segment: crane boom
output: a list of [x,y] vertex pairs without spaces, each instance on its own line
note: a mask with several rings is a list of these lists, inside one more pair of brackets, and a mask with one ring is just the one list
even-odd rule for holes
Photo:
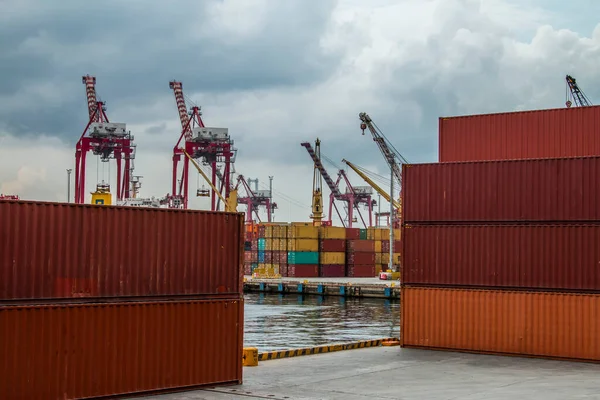
[[[309,142],[302,142],[301,146],[305,147],[307,151],[311,157],[313,161],[315,168],[318,169],[321,175],[325,181],[335,198],[339,200],[343,196],[338,186],[334,182],[331,177],[326,170],[323,165],[320,158],[320,148],[319,149],[319,154],[317,154]],[[319,142],[318,142],[320,147],[320,142]]]
[[[576,84],[576,79],[569,75],[566,75],[566,80],[568,88],[572,98],[576,105],[580,107],[585,106],[591,106],[592,104],[587,97],[579,87],[577,83]],[[573,104],[572,103],[567,94],[566,106],[569,107]]]
[[[191,140],[192,132],[191,128],[191,124],[189,124],[189,117],[187,112],[187,108],[184,96],[183,94],[182,83],[178,81],[170,81],[169,86],[173,91],[180,118],[181,125],[183,130],[185,130],[185,137],[186,141]],[[204,127],[203,121],[199,117],[199,126]]]
[[365,174],[355,165],[347,160],[343,159],[342,161],[347,165],[356,173],[379,194],[388,202],[392,202],[395,209],[400,209],[400,203],[392,199],[391,196],[372,180]]
[[95,76],[86,75],[82,77],[82,83],[84,83],[86,87],[86,94],[87,98],[88,108],[89,117],[91,122],[100,122],[100,113],[96,113],[97,103],[97,96],[95,87],[96,81]]
[[[314,163],[313,185],[312,208],[312,212],[311,217],[314,226],[322,226],[323,212],[322,185],[322,177],[320,169],[318,167],[317,162]],[[320,163],[320,141],[317,137],[315,144],[315,148],[314,153],[317,161]]]
[[398,152],[392,151],[388,145],[384,136],[376,127],[369,115],[362,111],[359,115],[360,120],[362,121],[361,126],[364,136],[364,130],[368,128],[372,135],[388,165],[392,170],[400,186],[402,185],[401,170],[396,159],[404,163],[408,163]]

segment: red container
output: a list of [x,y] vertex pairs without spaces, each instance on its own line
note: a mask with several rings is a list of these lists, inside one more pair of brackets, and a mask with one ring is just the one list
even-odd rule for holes
[[321,265],[320,268],[320,277],[345,277],[346,275],[346,266],[342,264],[343,265]]
[[360,229],[358,228],[346,228],[346,239],[349,240],[359,240],[360,238]]
[[250,251],[245,251],[244,254],[244,262],[253,262],[253,253]]
[[288,277],[288,268],[287,264],[280,264],[279,268],[279,272],[282,277]]
[[257,239],[253,239],[251,242],[251,250],[254,251],[258,251],[258,241]]
[[288,277],[319,277],[319,265],[312,265],[306,264],[304,265],[296,264],[294,265],[288,265],[287,271]]
[[367,265],[361,264],[363,265],[348,265],[348,277],[375,277],[377,274],[376,270],[376,266],[371,264]]
[[264,225],[259,225],[258,228],[258,237],[261,238],[265,238],[266,228],[266,226]]
[[596,156],[600,155],[600,106],[591,106],[518,112],[439,118],[439,162],[494,160],[510,159]]
[[375,252],[352,252],[347,254],[346,259],[348,264],[370,264],[375,263]]
[[402,254],[402,282],[408,284],[441,285],[576,290],[600,290],[600,272],[599,268],[600,254],[600,225],[444,225],[410,225],[404,227],[404,250]]
[[106,396],[123,397],[153,391],[189,390],[194,387],[230,383],[242,383],[243,300],[224,300],[104,303],[34,306],[14,306],[0,307],[0,399],[76,399]]
[[[199,211],[32,202],[0,202],[0,300],[8,301],[87,297],[113,297],[236,294],[241,293],[244,252],[243,229],[243,214]],[[206,232],[200,240],[193,232]]]
[[600,296],[596,294],[571,294],[552,292],[509,291],[403,287],[401,291],[401,331],[400,338],[402,347],[414,347],[531,356],[600,361],[600,346],[595,345],[600,341]]
[[278,252],[278,262],[281,264],[287,264],[287,260],[288,256],[287,251],[282,251]]
[[[382,253],[389,253],[390,249],[389,242],[389,240],[383,240],[382,243]],[[402,242],[400,241],[395,240],[394,243],[394,252],[396,253],[400,253],[402,248]]]
[[372,240],[348,240],[347,247],[348,252],[374,252],[375,248],[375,242]]
[[591,221],[600,220],[600,186],[592,183],[600,173],[600,157],[500,161],[482,162],[403,165],[403,216],[405,222],[504,221]]
[[319,243],[319,248],[321,252],[346,252],[346,239],[321,239]]
[[265,251],[265,263],[271,263],[276,262],[273,259],[273,252],[271,251]]
[[251,264],[244,264],[244,275],[251,275],[252,271]]
[[251,242],[254,238],[254,233],[252,232],[246,232],[245,235],[245,240],[249,242]]

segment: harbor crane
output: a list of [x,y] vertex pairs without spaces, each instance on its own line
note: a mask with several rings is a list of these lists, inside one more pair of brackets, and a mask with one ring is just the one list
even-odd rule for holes
[[[170,81],[169,86],[173,91],[180,119],[182,129],[178,140],[173,150],[172,189],[171,193],[168,197],[168,208],[180,208],[187,209],[189,205],[189,166],[190,160],[198,160],[211,168],[211,183],[210,188],[211,210],[218,210],[220,201],[225,198],[229,198],[229,194],[233,188],[231,184],[231,178],[233,174],[233,166],[237,152],[227,128],[206,127],[202,119],[200,106],[193,105],[188,112],[181,82],[177,81]],[[190,156],[184,158],[180,174],[179,170],[179,164],[184,153]]]
[[[354,210],[356,210],[365,228],[373,226],[372,221],[373,208],[376,202],[371,198],[372,192],[372,188],[368,186],[355,187],[350,182],[344,170],[339,169],[337,180],[334,182],[321,161],[320,149],[320,141],[316,141],[319,143],[319,149],[314,149],[309,142],[302,142],[301,145],[305,147],[313,162],[315,167],[325,181],[330,191],[328,222],[331,222],[334,208],[344,227],[353,228],[353,222],[358,221],[354,216]],[[365,205],[368,211],[368,225],[364,219],[359,208],[361,204]],[[343,202],[346,213],[346,218],[343,217],[336,204],[337,201]],[[340,186],[342,179],[346,186],[346,191],[342,193]]]
[[[94,155],[99,156],[101,162],[107,163],[112,159],[116,159],[117,171],[116,193],[118,202],[130,197],[132,192],[131,179],[133,172],[133,161],[135,157],[135,145],[132,136],[125,123],[111,123],[106,113],[106,106],[105,102],[98,100],[96,90],[96,80],[94,76],[87,75],[82,77],[82,82],[86,88],[89,120],[76,145],[75,160],[75,203],[85,203],[86,165],[87,153],[91,151]],[[106,189],[107,185],[103,182],[102,187]]]
[[583,91],[581,90],[576,82],[576,79],[569,75],[566,75],[567,93],[566,107],[569,108],[572,106],[573,102],[579,107],[587,106],[591,106],[592,104]]
[[[369,130],[380,151],[381,152],[401,190],[402,190],[402,185],[401,168],[398,162],[408,164],[408,161],[399,153],[376,125],[368,114],[362,111],[359,115],[361,122],[360,127],[364,136],[365,130]],[[393,218],[393,224],[398,227],[399,227],[401,216],[401,198],[395,203],[399,205],[396,209],[397,214],[396,218]],[[393,190],[390,195],[390,197],[394,195]],[[393,180],[391,180],[392,185],[393,187]]]
[[[316,162],[314,163],[313,182],[312,207],[312,213],[310,217],[313,221],[313,226],[321,226],[330,225],[330,222],[326,221],[322,221],[324,217],[323,212],[322,185],[322,177],[321,172]],[[314,151],[316,160],[320,161],[320,140],[317,138],[315,142],[315,147]]]
[[[246,224],[250,224],[254,223],[253,216],[255,215],[258,222],[262,222],[259,213],[259,207],[265,207],[267,214],[267,221],[272,223],[272,215],[274,210],[277,209],[277,204],[272,201],[272,176],[270,176],[270,186],[269,190],[258,190],[258,179],[249,179],[246,181],[243,175],[238,175],[235,189],[239,191],[240,186],[244,188],[247,196],[238,197],[238,204],[245,204],[247,208],[246,215]],[[251,184],[255,182],[255,187],[252,191]]]

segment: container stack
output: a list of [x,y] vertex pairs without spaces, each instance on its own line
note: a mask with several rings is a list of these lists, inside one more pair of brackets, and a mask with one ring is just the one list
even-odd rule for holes
[[346,229],[342,227],[333,227],[327,226],[320,229],[319,250],[320,261],[319,270],[319,276],[324,277],[346,277]]
[[[440,134],[440,159],[456,161],[437,164],[408,165],[403,167],[403,236],[401,340],[404,347],[421,347],[596,361],[600,361],[600,349],[593,344],[600,340],[600,276],[597,272],[600,258],[600,210],[597,206],[600,196],[600,190],[594,181],[600,172],[600,156],[577,157],[597,149],[599,124],[591,123],[600,117],[600,106],[569,110],[546,110],[535,112],[473,117],[472,125],[460,120],[461,131],[452,131],[453,141],[478,130],[476,145],[466,141],[453,146]],[[521,126],[528,127],[519,141],[507,142],[500,139],[512,135],[511,129],[519,130]],[[502,160],[504,156],[551,157],[565,153],[569,158],[518,159]],[[538,143],[536,138],[542,137],[542,126],[549,130],[543,145],[528,147],[522,143]],[[568,141],[560,140],[559,129],[569,129]],[[440,127],[451,123],[441,120]],[[590,146],[578,146],[582,140]]]
[[347,243],[346,247],[347,251],[346,257],[347,261],[347,277],[376,277],[375,240],[367,240],[367,229],[347,228],[346,231]]
[[287,224],[273,224],[271,229],[272,239],[272,258],[273,270],[277,273],[283,276],[287,276]]
[[[102,397],[123,397],[146,392],[169,391],[190,387],[242,382],[243,304],[241,277],[244,245],[243,215],[239,214],[127,207],[113,207],[18,201],[2,201],[0,205],[0,277],[0,398],[63,399]],[[185,227],[202,227],[211,234],[194,237],[196,231]],[[140,370],[153,372],[140,375]]]
[[[376,269],[377,273],[388,270],[390,255],[389,235],[390,233],[389,228],[375,228],[374,235],[376,239],[375,245],[376,255]],[[401,240],[400,239],[401,229],[394,229],[394,265],[400,265]]]
[[244,275],[251,275],[254,269],[258,267],[258,225],[252,224],[246,225],[246,234],[244,248]]
[[293,223],[287,227],[287,259],[288,265],[287,272],[287,276],[292,277],[319,277],[319,228],[312,225],[312,223]]

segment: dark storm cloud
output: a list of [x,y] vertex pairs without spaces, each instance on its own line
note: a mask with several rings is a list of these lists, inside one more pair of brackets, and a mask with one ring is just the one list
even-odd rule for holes
[[[168,94],[168,80],[181,79],[187,92],[218,92],[309,84],[325,79],[335,67],[337,60],[320,52],[319,43],[334,1],[313,1],[309,6],[302,0],[272,1],[258,31],[241,38],[209,34],[218,21],[211,20],[208,9],[221,1],[181,1],[176,3],[128,1],[106,1],[99,3],[62,1],[54,8],[41,1],[23,1],[18,12],[13,10],[13,18],[5,18],[0,27],[0,100],[9,102],[26,87],[51,81],[60,89],[64,82],[78,82],[85,73],[94,74],[98,79],[98,91],[102,98],[108,101],[110,110],[128,105],[151,103],[155,97]],[[86,118],[85,91],[82,84],[79,91],[62,91],[60,105],[46,103],[36,95],[28,99],[29,105],[7,111],[0,107],[0,117],[13,133],[21,135],[42,132],[74,140]],[[166,110],[165,115],[171,118],[173,110]]]

